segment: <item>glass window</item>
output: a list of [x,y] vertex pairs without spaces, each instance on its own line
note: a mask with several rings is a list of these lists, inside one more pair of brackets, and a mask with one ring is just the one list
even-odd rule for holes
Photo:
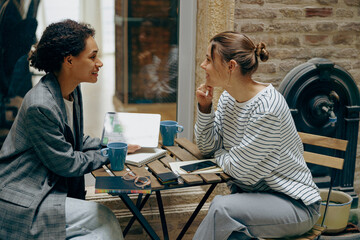
[[178,10],[179,0],[165,0],[149,1],[129,0],[127,1],[117,1],[116,15],[115,19],[116,27],[116,95],[125,105],[125,111],[127,106],[130,108],[136,106],[136,112],[154,112],[162,114],[162,120],[169,119],[176,120],[177,83],[178,79]]

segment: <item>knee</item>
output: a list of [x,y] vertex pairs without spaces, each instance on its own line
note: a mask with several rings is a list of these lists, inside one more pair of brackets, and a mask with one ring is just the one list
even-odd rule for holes
[[216,195],[210,205],[209,209],[209,213],[216,214],[217,216],[226,214],[227,211],[226,210],[227,207],[225,202],[223,198],[223,196],[217,195],[217,197]]
[[106,224],[110,224],[116,222],[118,224],[117,218],[116,217],[114,213],[107,207],[101,204],[98,204],[97,208],[98,210],[98,218],[101,223]]

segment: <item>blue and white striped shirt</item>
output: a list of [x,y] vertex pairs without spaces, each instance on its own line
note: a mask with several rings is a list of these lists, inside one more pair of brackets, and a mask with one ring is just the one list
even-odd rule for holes
[[234,183],[239,186],[242,190],[251,192],[268,191],[274,191],[283,193],[295,199],[301,199],[307,206],[321,199],[317,187],[313,181],[312,176],[303,158],[303,146],[286,102],[282,95],[270,84],[249,101],[241,103],[237,102],[227,91],[223,92],[219,100],[217,111],[206,115],[198,110],[198,115],[195,127],[195,134],[198,147],[204,156],[214,155],[218,164],[224,171],[235,179]]

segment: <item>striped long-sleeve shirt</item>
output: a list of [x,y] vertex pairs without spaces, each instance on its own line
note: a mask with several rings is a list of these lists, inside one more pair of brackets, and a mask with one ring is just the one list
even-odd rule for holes
[[241,103],[238,102],[225,90],[219,100],[217,111],[206,115],[198,110],[198,115],[195,127],[195,134],[198,147],[204,156],[214,155],[218,165],[222,167],[224,171],[235,179],[234,183],[239,186],[242,190],[251,192],[268,191],[274,191],[283,193],[295,199],[301,199],[307,206],[321,199],[317,187],[313,181],[311,174],[303,158],[303,146],[286,102],[282,95],[270,84],[249,101]]

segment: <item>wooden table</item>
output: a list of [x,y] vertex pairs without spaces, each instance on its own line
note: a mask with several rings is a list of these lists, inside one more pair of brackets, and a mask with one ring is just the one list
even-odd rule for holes
[[[152,191],[155,192],[160,215],[164,239],[169,239],[165,215],[160,191],[178,188],[182,188],[205,185],[209,185],[209,188],[194,211],[178,236],[177,239],[182,239],[188,229],[217,184],[229,181],[231,177],[224,173],[217,174],[213,173],[200,174],[196,175],[181,175],[181,176],[185,183],[169,185],[162,185],[155,176],[160,173],[171,172],[169,162],[173,162],[178,160],[183,161],[195,160],[203,158],[196,145],[184,138],[175,139],[176,145],[174,146],[160,146],[168,150],[168,152],[166,156],[152,162],[143,167],[138,167],[130,165],[125,166],[138,175],[145,176],[150,174]],[[128,209],[132,212],[133,216],[124,230],[123,234],[126,235],[135,220],[138,220],[139,222],[152,239],[160,239],[148,222],[141,213],[141,209],[143,208],[150,196],[150,194],[146,194],[143,199],[143,194],[139,194],[136,204],[132,202],[127,194],[118,194]],[[99,176],[122,176],[128,171],[113,171],[105,165],[104,167],[94,171],[92,173],[95,178]]]

